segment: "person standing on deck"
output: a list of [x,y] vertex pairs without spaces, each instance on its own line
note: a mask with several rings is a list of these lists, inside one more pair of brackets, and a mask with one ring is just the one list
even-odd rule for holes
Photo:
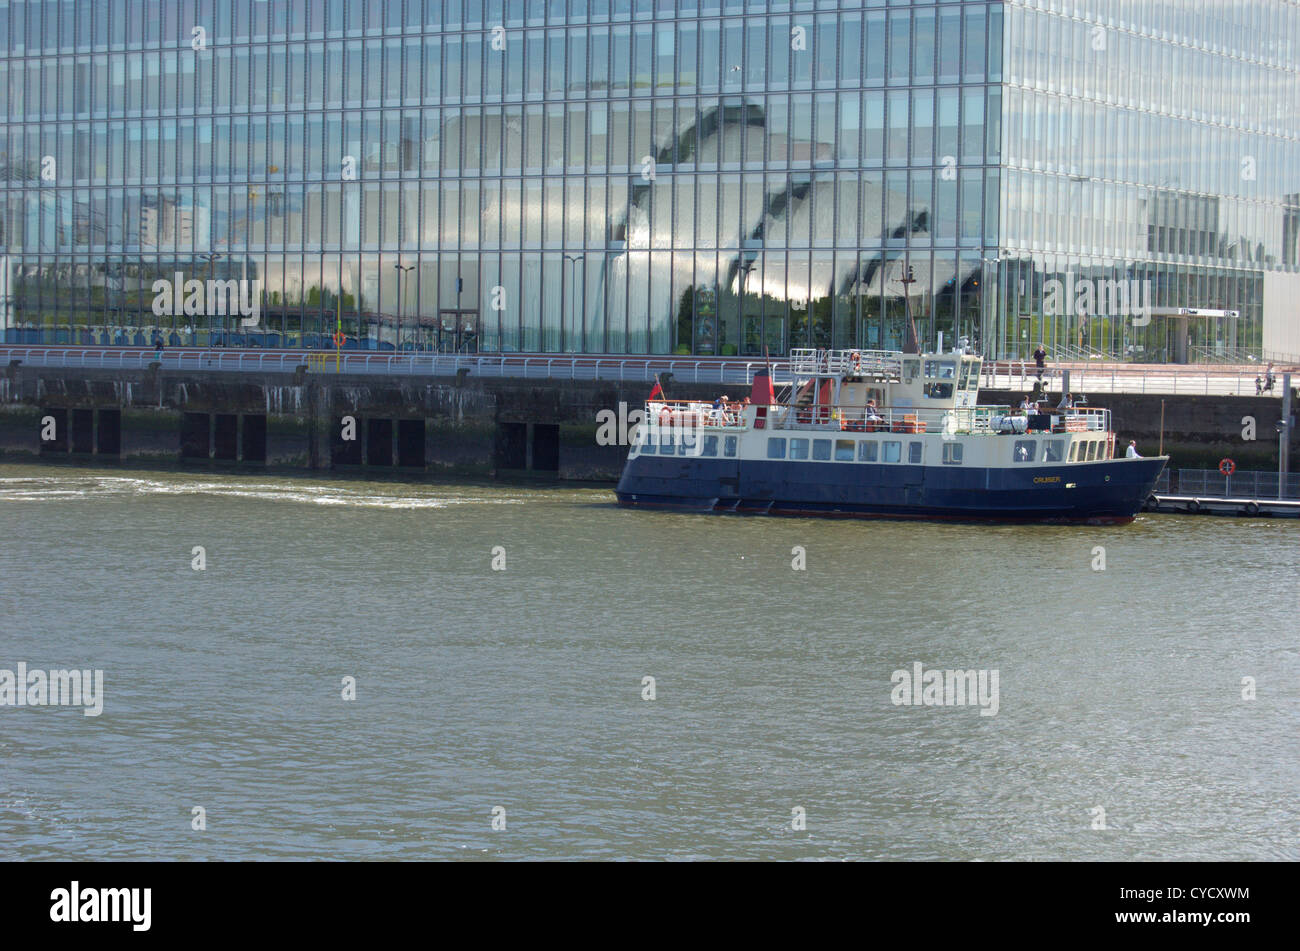
[[1136,448],[1135,440],[1130,440],[1126,452],[1126,458],[1143,458]]

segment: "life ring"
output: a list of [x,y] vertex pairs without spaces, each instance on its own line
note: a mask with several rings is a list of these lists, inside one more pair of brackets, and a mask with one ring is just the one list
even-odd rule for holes
[[854,372],[861,372],[861,357],[860,352],[855,350],[851,352],[851,358]]
[[340,331],[337,331],[333,336],[333,342],[336,348],[340,348],[344,345],[346,338],[344,334]]
[[1234,473],[1236,468],[1235,463],[1231,458],[1225,458],[1220,461],[1218,468],[1220,472],[1226,476],[1230,476]]
[[659,423],[660,427],[671,427],[673,424],[673,411],[665,406],[661,411],[659,417]]

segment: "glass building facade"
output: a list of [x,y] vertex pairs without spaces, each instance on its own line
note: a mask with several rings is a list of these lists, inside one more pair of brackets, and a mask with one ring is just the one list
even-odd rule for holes
[[[1193,353],[1259,346],[1273,275],[1299,274],[1300,164],[1297,69],[1300,8],[1294,0],[1223,4],[1145,0],[929,0],[53,0],[0,0],[0,327],[7,342],[153,344],[324,347],[340,328],[348,348],[754,355],[802,346],[900,348],[907,304],[927,342],[965,338],[991,356],[1015,355],[1028,343],[1153,359],[1177,358],[1176,334]],[[1238,317],[1151,319],[1053,306],[1052,281],[1149,281],[1155,307],[1236,309]],[[256,281],[261,313],[254,328],[206,310],[155,316],[155,281]]]

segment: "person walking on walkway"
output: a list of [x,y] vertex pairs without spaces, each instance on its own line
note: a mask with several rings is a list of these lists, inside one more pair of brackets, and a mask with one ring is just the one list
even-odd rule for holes
[[1033,356],[1036,364],[1037,378],[1041,381],[1045,371],[1046,350],[1041,342],[1033,353]]

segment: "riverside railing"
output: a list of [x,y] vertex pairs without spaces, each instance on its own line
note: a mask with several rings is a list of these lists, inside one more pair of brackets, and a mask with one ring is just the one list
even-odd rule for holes
[[1187,496],[1202,498],[1239,498],[1269,500],[1300,499],[1300,473],[1288,473],[1284,478],[1279,493],[1279,474],[1274,471],[1237,471],[1228,476],[1217,470],[1180,469],[1176,470],[1165,469],[1157,480],[1154,491],[1159,495]]
[[[291,372],[303,365],[311,375],[347,374],[455,376],[463,370],[480,377],[649,382],[667,373],[677,382],[732,384],[748,386],[757,370],[769,364],[762,362],[677,360],[669,358],[631,358],[572,355],[492,355],[394,354],[321,351],[266,351],[190,349],[151,350],[95,348],[0,346],[0,361],[15,361],[31,366],[91,369],[146,369],[156,362],[165,370],[244,372]],[[786,372],[786,365],[779,361],[770,364],[778,376]]]
[[[26,365],[94,369],[145,369],[157,361],[167,370],[201,370],[239,372],[289,372],[306,364],[309,373],[376,374],[455,376],[462,370],[484,377],[651,382],[657,374],[671,373],[676,381],[749,386],[754,374],[769,363],[719,358],[627,357],[604,355],[374,353],[365,351],[166,348],[160,356],[152,349],[134,348],[0,345],[0,362],[17,360]],[[1059,391],[1062,369],[1070,370],[1070,388],[1074,394],[1137,393],[1234,396],[1256,396],[1255,376],[1263,370],[1108,366],[1056,366],[1044,371],[1044,386]],[[1033,362],[985,362],[980,381],[984,388],[1028,392],[1038,377]],[[771,361],[770,366],[778,382],[788,382],[792,377],[789,361]],[[1264,396],[1282,396],[1282,373],[1291,368],[1280,365],[1275,368],[1275,387]]]

